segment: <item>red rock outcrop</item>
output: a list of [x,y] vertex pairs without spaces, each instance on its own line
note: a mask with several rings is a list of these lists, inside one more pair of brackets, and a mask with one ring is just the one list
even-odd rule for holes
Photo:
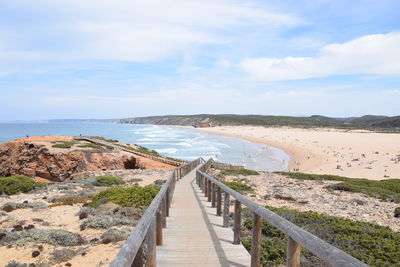
[[108,152],[75,151],[58,153],[52,153],[45,151],[39,146],[33,143],[27,142],[11,142],[0,145],[0,176],[23,175],[33,177],[38,177],[48,179],[54,181],[63,181],[68,179],[72,174],[83,171],[109,170],[124,169],[133,169],[138,168],[138,163],[135,157],[118,151]]

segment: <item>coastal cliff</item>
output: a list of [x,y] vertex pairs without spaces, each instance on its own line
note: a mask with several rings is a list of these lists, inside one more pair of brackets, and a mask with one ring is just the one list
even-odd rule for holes
[[0,145],[0,176],[24,175],[31,177],[43,178],[48,180],[60,182],[70,178],[73,174],[84,171],[110,170],[123,169],[135,169],[139,168],[136,159],[132,156],[120,152],[98,151],[50,151],[37,144],[30,142],[11,142]]

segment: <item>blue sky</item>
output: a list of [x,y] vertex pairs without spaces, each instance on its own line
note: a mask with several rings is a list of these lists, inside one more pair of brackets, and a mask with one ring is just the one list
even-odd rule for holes
[[2,0],[0,4],[0,86],[2,111],[0,121],[67,118],[119,118],[137,116],[172,114],[221,113],[284,115],[308,115],[317,114],[342,117],[369,114],[400,115],[400,2],[395,0],[292,0],[288,1],[218,0],[116,0],[112,1],[100,0],[48,0],[24,1]]

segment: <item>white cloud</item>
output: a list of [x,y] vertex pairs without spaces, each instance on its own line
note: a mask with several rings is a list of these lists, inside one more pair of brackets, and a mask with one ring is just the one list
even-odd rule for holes
[[394,32],[387,34],[381,34],[367,35],[342,44],[331,44],[323,47],[315,57],[297,57],[275,58],[250,58],[243,60],[240,64],[241,69],[248,73],[253,79],[274,81],[281,80],[289,80],[322,77],[336,75],[359,74],[400,74],[400,32]]
[[261,24],[270,27],[287,26],[296,25],[303,22],[295,16],[267,10],[251,4],[247,1],[229,0],[198,0],[118,0],[114,1],[102,0],[61,0],[57,1],[45,0],[19,2],[10,0],[5,0],[0,4],[0,8],[13,12],[16,17],[29,14],[30,20],[15,21],[9,25],[0,25],[3,30],[13,33],[13,38],[0,47],[0,58],[17,59],[26,58],[30,60],[112,60],[135,61],[151,61],[166,57],[193,45],[214,44],[227,41],[219,32],[237,26]]

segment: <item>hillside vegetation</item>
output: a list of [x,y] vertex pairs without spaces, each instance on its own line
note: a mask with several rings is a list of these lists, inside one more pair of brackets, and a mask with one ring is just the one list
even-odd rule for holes
[[357,178],[349,178],[340,176],[330,175],[324,175],[310,174],[294,172],[277,172],[292,178],[302,180],[326,180],[341,181],[341,183],[336,184],[327,186],[327,188],[335,190],[354,192],[361,193],[377,198],[387,201],[395,202],[400,204],[400,179],[372,180]]
[[332,118],[318,115],[314,115],[309,117],[278,116],[256,115],[245,115],[223,114],[219,115],[213,114],[201,114],[197,115],[174,115],[158,116],[144,117],[128,118],[117,120],[114,122],[140,124],[177,125],[190,126],[195,125],[203,121],[208,119],[212,125],[216,126],[221,125],[243,125],[266,126],[283,126],[302,127],[306,128],[311,127],[330,127],[346,129],[364,129],[388,131],[400,131],[400,116],[389,117],[385,116],[378,116],[368,115],[360,117],[338,118]]
[[[389,229],[389,228],[370,223],[355,221],[348,219],[311,212],[302,212],[285,208],[281,208],[265,207],[324,240],[334,246],[346,252],[371,266],[400,266],[400,234]],[[262,224],[261,260],[263,266],[275,266],[283,263],[286,256],[286,250],[287,238],[284,234],[264,220]],[[252,220],[251,213],[246,208],[243,212],[245,218],[244,222],[243,243],[247,250],[251,251],[251,238]],[[305,266],[326,266],[322,261],[303,248],[302,253],[303,257],[302,262]]]

